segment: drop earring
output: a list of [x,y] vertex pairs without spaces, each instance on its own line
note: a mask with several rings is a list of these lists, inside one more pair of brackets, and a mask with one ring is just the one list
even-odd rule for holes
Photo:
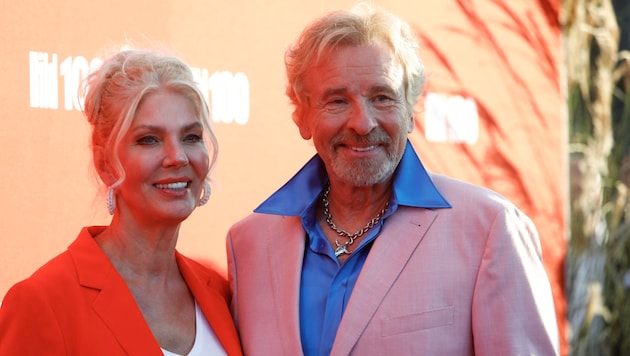
[[203,193],[197,205],[198,206],[202,206],[206,204],[209,200],[211,193],[211,189],[210,185],[206,182],[204,182],[203,187]]
[[107,209],[110,215],[113,215],[115,211],[116,206],[116,202],[114,193],[114,189],[110,186],[107,190]]

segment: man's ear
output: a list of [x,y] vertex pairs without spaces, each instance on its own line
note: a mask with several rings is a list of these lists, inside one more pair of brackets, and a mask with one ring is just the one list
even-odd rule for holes
[[299,131],[303,139],[308,140],[312,138],[312,132],[309,125],[305,122],[307,120],[303,119],[302,119],[298,125]]
[[310,125],[310,121],[306,114],[305,116],[306,109],[305,111],[303,107],[299,112],[295,112],[293,117],[295,122],[298,127],[300,134],[304,140],[310,140],[312,137],[312,131]]
[[111,185],[116,181],[116,179],[106,152],[105,148],[101,146],[97,146],[93,148],[94,164],[98,174],[101,179],[105,185],[109,187]]
[[414,123],[414,119],[415,115],[412,113],[410,116],[410,118],[408,124],[408,133],[411,133],[414,129],[415,125]]

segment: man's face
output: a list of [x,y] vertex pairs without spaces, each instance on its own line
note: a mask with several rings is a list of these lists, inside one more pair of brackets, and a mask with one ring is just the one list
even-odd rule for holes
[[383,182],[391,177],[403,154],[408,134],[413,128],[413,115],[406,109],[403,81],[404,76],[402,67],[394,58],[388,46],[377,44],[341,47],[328,52],[321,62],[307,71],[305,77],[305,89],[308,100],[300,126],[300,133],[304,139],[312,139],[318,153],[324,161],[331,181],[338,181],[355,186],[366,186]]

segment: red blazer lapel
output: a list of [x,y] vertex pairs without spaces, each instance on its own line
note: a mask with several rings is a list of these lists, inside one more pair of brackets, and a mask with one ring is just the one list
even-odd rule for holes
[[180,271],[193,295],[211,327],[224,348],[228,355],[242,355],[240,343],[236,329],[232,320],[232,316],[229,310],[230,296],[229,286],[224,278],[217,273],[212,271],[200,264],[176,252],[177,261]]
[[[93,298],[92,305],[94,311],[108,327],[111,332],[128,354],[135,355],[162,355],[161,350],[148,325],[144,319],[132,295],[121,276],[117,272],[109,260],[94,241],[92,235],[96,235],[95,227],[83,230],[77,239],[68,249],[74,261],[80,285],[86,289],[85,297]],[[94,290],[99,291],[95,295]]]

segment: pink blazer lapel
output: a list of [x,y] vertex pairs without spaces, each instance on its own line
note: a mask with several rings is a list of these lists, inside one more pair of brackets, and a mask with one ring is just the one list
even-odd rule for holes
[[419,215],[418,209],[399,207],[398,212],[390,217],[386,223],[386,227],[381,234],[375,241],[355,286],[350,300],[339,327],[331,355],[348,355],[370,321],[390,288],[419,244],[422,240],[436,217],[438,212],[430,210],[425,210]]
[[281,223],[287,225],[275,231],[283,231],[284,236],[271,236],[267,235],[266,239],[273,240],[267,243],[269,259],[270,285],[273,300],[278,303],[273,307],[278,311],[274,314],[280,319],[275,324],[279,326],[278,339],[273,342],[281,342],[286,355],[296,355],[302,353],[299,329],[299,296],[301,273],[305,243],[305,235],[300,218],[283,217]]

